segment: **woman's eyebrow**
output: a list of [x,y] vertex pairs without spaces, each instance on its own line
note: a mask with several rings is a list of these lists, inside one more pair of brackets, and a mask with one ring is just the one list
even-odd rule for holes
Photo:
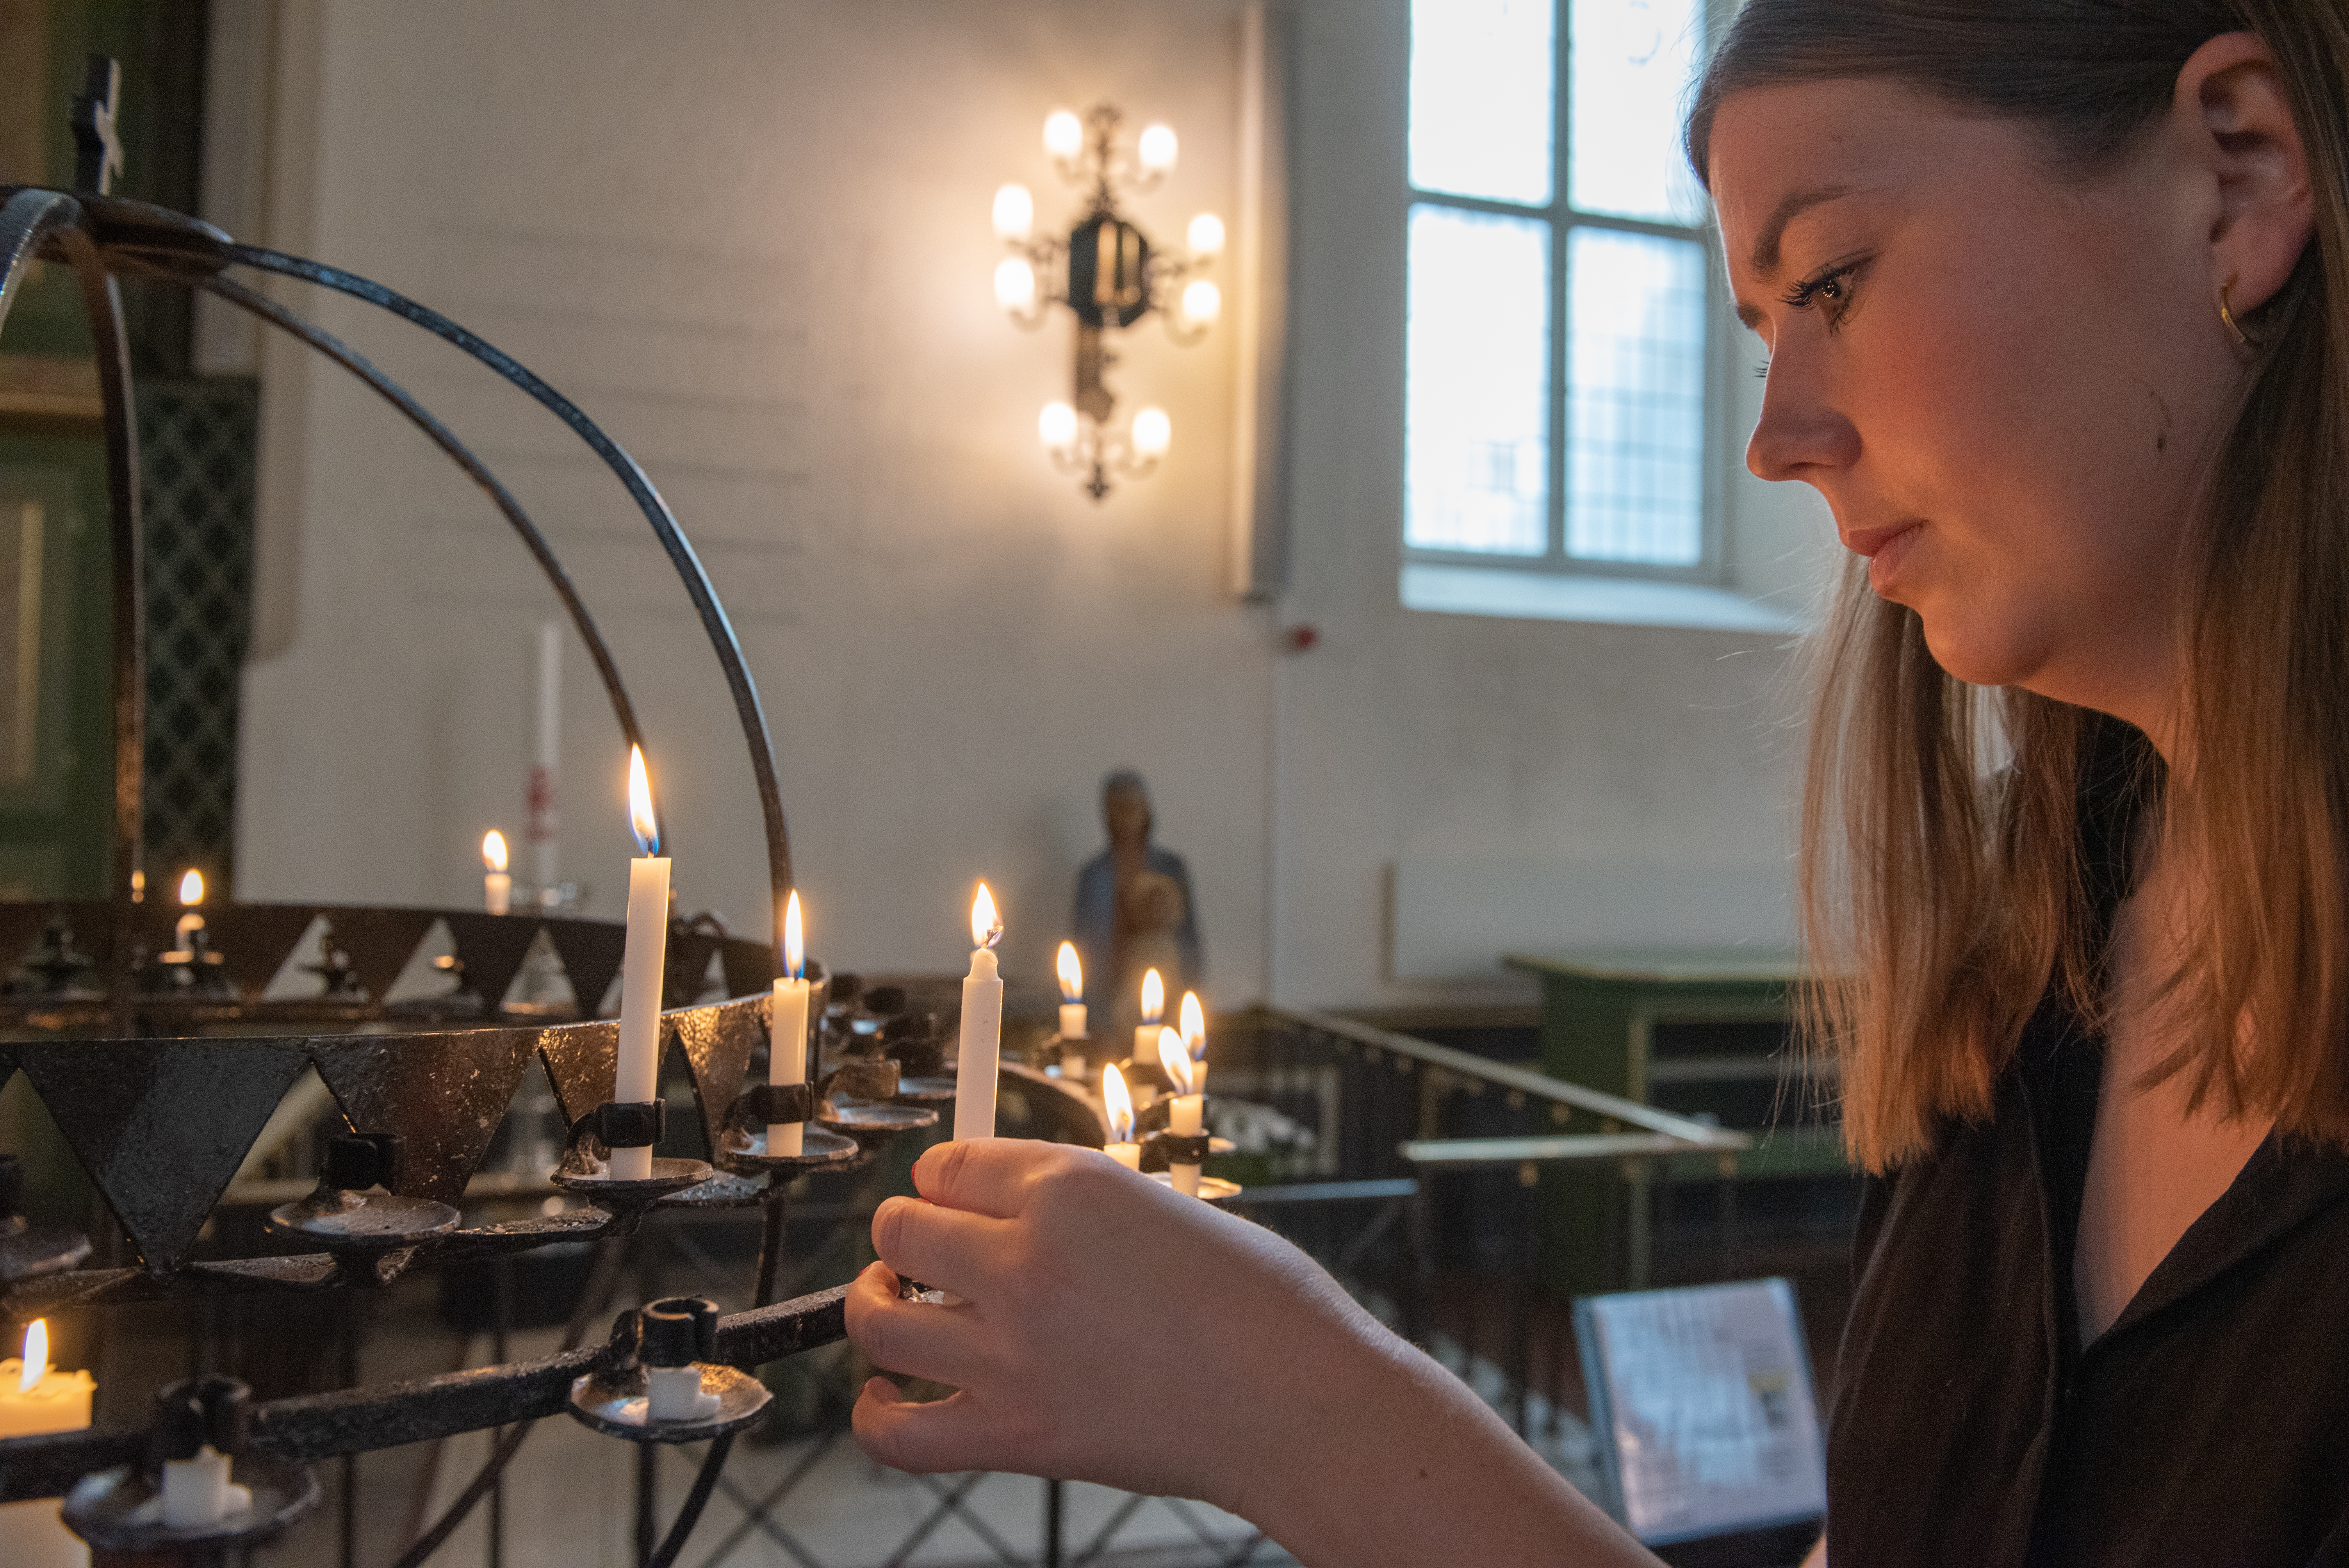
[[1764,278],[1775,273],[1781,262],[1781,246],[1785,231],[1794,219],[1813,207],[1853,194],[1856,188],[1847,185],[1835,185],[1794,191],[1784,197],[1763,227],[1750,253],[1750,270]]

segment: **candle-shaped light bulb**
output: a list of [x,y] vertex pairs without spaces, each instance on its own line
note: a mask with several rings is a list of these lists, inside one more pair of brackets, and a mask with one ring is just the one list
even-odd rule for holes
[[1081,121],[1076,114],[1064,108],[1049,114],[1043,128],[1043,142],[1048,152],[1056,159],[1065,160],[1075,159],[1082,150],[1084,134]]
[[1114,1160],[1130,1170],[1139,1171],[1140,1146],[1133,1140],[1134,1116],[1131,1096],[1123,1075],[1113,1063],[1103,1068],[1102,1090],[1109,1132],[1105,1151]]
[[1164,457],[1171,448],[1171,418],[1164,409],[1154,407],[1145,407],[1135,413],[1132,428],[1132,441],[1135,455],[1146,460],[1154,460]]
[[1179,140],[1171,127],[1158,123],[1145,127],[1139,136],[1137,146],[1138,160],[1143,170],[1150,175],[1164,175],[1171,172],[1177,161]]
[[36,1387],[48,1369],[48,1336],[45,1318],[36,1318],[27,1328],[25,1336],[18,1384],[19,1393],[29,1393]]
[[978,886],[970,911],[970,931],[974,945],[969,972],[964,982],[957,1066],[954,1138],[961,1139],[993,1137],[999,1059],[1003,985],[994,947],[1004,933],[992,893],[982,881]]
[[[631,827],[644,854],[631,861],[614,1097],[618,1103],[649,1103],[658,1098],[659,1026],[668,920],[670,861],[659,856],[659,837],[646,767],[640,748],[631,746],[628,785]],[[609,1170],[616,1179],[645,1181],[652,1175],[652,1151],[649,1146],[611,1150]],[[581,998],[583,1007],[594,1007],[594,999]]]
[[[770,1085],[788,1087],[807,1082],[807,1028],[812,985],[805,976],[804,924],[799,894],[795,889],[788,897],[781,922],[783,975],[773,983],[770,1040]],[[804,1121],[768,1123],[766,1150],[771,1156],[804,1153]]]
[[647,857],[657,856],[660,846],[658,828],[654,812],[647,774],[641,748],[631,745],[628,789],[631,827],[642,852]]
[[994,289],[999,306],[1008,314],[1015,315],[1024,315],[1035,306],[1038,290],[1038,280],[1032,264],[1024,258],[1015,256],[1005,259],[999,263],[994,275]]
[[1056,958],[1056,970],[1062,999],[1060,1013],[1060,1036],[1064,1041],[1087,1038],[1087,1016],[1083,1001],[1083,979],[1079,954],[1071,942],[1063,941],[1059,947]]
[[999,187],[993,199],[991,217],[996,236],[1008,242],[1025,242],[1032,231],[1034,217],[1034,200],[1025,186],[1013,182]]
[[484,894],[486,912],[495,916],[510,913],[512,880],[509,874],[509,851],[506,841],[501,830],[492,830],[485,834],[481,846],[481,854],[485,868]]
[[1195,215],[1190,222],[1186,234],[1187,247],[1195,253],[1206,257],[1221,253],[1226,242],[1226,229],[1221,220],[1214,213],[1203,212]]
[[1046,406],[1040,413],[1038,426],[1040,442],[1050,452],[1066,453],[1074,448],[1078,439],[1079,423],[1076,410],[1068,403],[1055,402]]
[[205,892],[204,880],[199,869],[190,868],[180,882],[179,899],[182,906],[191,908],[202,904]]

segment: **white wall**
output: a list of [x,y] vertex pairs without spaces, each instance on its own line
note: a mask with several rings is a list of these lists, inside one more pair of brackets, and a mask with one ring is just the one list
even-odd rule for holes
[[[730,608],[768,707],[818,951],[845,966],[944,968],[958,961],[969,881],[988,875],[1007,908],[1013,972],[1044,975],[1076,865],[1096,846],[1095,783],[1123,763],[1153,779],[1163,840],[1191,857],[1218,998],[1364,1003],[1407,994],[1384,975],[1385,877],[1398,858],[1600,857],[1750,863],[1782,851],[1790,740],[1773,726],[1785,655],[1754,636],[1429,616],[1397,607],[1403,16],[1401,0],[1319,0],[1303,11],[1295,167],[1294,592],[1271,611],[1227,596],[1228,333],[1188,351],[1137,332],[1113,383],[1173,412],[1177,449],[1164,472],[1096,507],[1042,463],[1032,437],[1036,408],[1066,391],[1068,326],[1019,335],[992,308],[989,193],[1016,177],[1062,206],[1036,136],[1044,110],[1107,97],[1182,132],[1183,167],[1139,215],[1170,237],[1196,209],[1231,210],[1234,8],[1221,0],[411,0],[397,7],[335,0],[280,15],[270,237],[435,304],[547,376],[636,454],[676,508]],[[518,830],[528,750],[529,632],[553,602],[485,500],[347,377],[278,347],[266,351],[260,645],[245,690],[239,878],[242,896],[461,902],[476,895],[481,830]],[[660,757],[683,899],[765,930],[756,808],[717,669],[651,537],[579,446],[518,395],[390,319],[299,289],[285,294],[374,356],[471,439],[541,519],[600,614]],[[574,647],[565,703],[566,863],[613,913],[626,841],[617,738]],[[1754,510],[1741,489],[1733,524],[1797,540],[1801,509]],[[1274,628],[1303,621],[1325,634],[1309,654],[1278,654]]]

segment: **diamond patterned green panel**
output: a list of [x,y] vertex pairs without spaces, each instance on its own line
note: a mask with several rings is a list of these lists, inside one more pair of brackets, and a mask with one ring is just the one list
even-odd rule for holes
[[258,383],[247,377],[139,383],[138,415],[143,493],[148,655],[144,816],[147,871],[152,885],[167,886],[189,865],[200,867],[213,884],[225,890],[233,853],[239,684],[249,635]]

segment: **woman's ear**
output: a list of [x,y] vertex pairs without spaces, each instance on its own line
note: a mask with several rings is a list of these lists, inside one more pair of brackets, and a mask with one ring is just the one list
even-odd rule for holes
[[2236,32],[2215,36],[2198,48],[2180,70],[2172,111],[2175,127],[2184,137],[2191,157],[2215,181],[2217,202],[2209,231],[2214,300],[2220,286],[2231,284],[2230,308],[2240,315],[2267,302],[2286,282],[2313,233],[2313,200],[2304,141],[2292,117],[2290,99],[2271,53],[2256,33]]

